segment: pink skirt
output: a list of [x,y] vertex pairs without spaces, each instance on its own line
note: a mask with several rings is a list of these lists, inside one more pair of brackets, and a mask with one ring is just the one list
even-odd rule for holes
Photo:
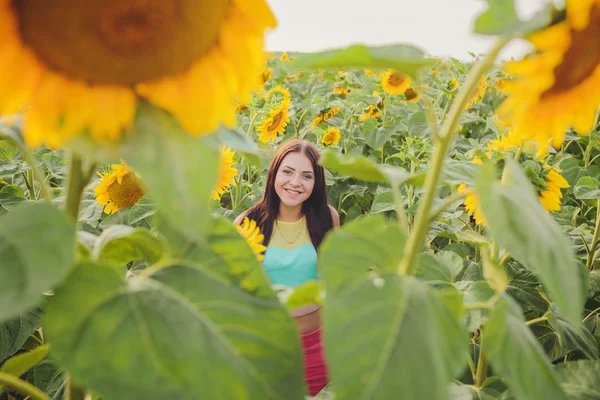
[[314,396],[320,392],[328,383],[328,376],[323,353],[323,344],[321,336],[322,326],[321,327],[313,331],[300,335],[302,343],[304,356],[305,380],[308,386],[310,396]]

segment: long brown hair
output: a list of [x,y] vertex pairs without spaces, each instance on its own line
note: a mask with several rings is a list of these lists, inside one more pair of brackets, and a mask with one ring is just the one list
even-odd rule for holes
[[302,213],[305,217],[309,234],[314,247],[318,248],[326,233],[334,227],[331,214],[327,201],[326,187],[324,169],[319,163],[320,156],[315,146],[310,142],[299,139],[294,139],[285,142],[278,148],[270,165],[268,173],[265,191],[262,199],[247,211],[246,215],[250,220],[255,220],[265,238],[263,244],[267,246],[272,236],[274,223],[279,214],[280,204],[280,199],[275,189],[275,179],[284,158],[290,153],[301,153],[308,157],[314,170],[315,182],[313,190],[310,196],[302,205]]

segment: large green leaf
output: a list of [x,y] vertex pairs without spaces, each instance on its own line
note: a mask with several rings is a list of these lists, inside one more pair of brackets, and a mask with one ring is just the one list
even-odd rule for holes
[[417,261],[417,275],[422,279],[435,283],[440,283],[453,284],[464,267],[463,260],[458,254],[451,251],[441,251],[435,254],[421,254]]
[[270,287],[264,271],[250,248],[228,221],[220,218],[212,221],[206,243],[181,245],[192,249],[186,255],[196,261],[148,270],[126,281],[114,269],[101,265],[81,264],[57,292],[48,305],[45,331],[53,345],[51,353],[77,381],[112,399],[142,398],[151,399],[174,398],[302,398],[303,387],[301,354],[295,324]]
[[147,104],[142,104],[139,108],[133,132],[127,138],[123,151],[124,157],[140,174],[144,183],[155,202],[156,206],[174,225],[178,229],[191,238],[201,238],[210,224],[209,199],[217,178],[219,152],[217,147],[209,144],[210,139],[186,134],[174,118],[165,112]]
[[568,321],[575,326],[579,326],[585,297],[581,275],[570,244],[561,232],[559,225],[547,214],[537,198],[533,187],[518,165],[510,159],[506,159],[510,182],[503,184],[495,178],[495,166],[490,163],[484,165],[477,179],[476,187],[482,209],[493,237],[500,246],[508,250],[513,257],[536,274],[559,306]]
[[28,374],[28,380],[54,400],[63,400],[66,386],[65,378],[66,379],[64,372],[60,370],[54,362],[48,358],[46,358],[36,365]]
[[35,330],[41,326],[40,310],[36,308],[35,310],[28,311],[0,323],[0,363],[20,349],[28,338]]
[[469,187],[474,185],[477,174],[481,167],[481,165],[468,161],[448,160],[442,174],[442,180],[447,183],[453,185],[467,184]]
[[589,176],[584,176],[579,179],[576,184],[573,190],[574,194],[577,199],[600,199],[600,182],[596,178]]
[[474,29],[475,33],[490,35],[500,35],[510,37],[524,36],[543,28],[549,25],[552,20],[552,6],[547,4],[537,13],[527,20],[521,20],[518,15],[515,8],[515,0],[487,0],[489,4],[489,8],[476,19]]
[[[0,372],[5,373],[19,377],[28,371],[36,365],[43,359],[45,358],[48,352],[48,345],[42,345],[31,351],[20,354],[9,359],[4,363],[0,369]],[[3,388],[2,384],[0,384],[0,392],[2,392]]]
[[[322,276],[327,293],[324,306],[325,348],[332,381],[335,385],[336,396],[345,399],[382,399],[399,394],[408,399],[448,399],[447,384],[463,370],[467,354],[467,335],[461,326],[456,315],[449,310],[440,297],[425,284],[411,277],[402,277],[396,273],[405,238],[396,224],[386,224],[384,218],[373,217],[358,220],[329,235],[320,249]],[[422,371],[427,371],[427,379],[423,379]]]
[[325,167],[361,180],[377,182],[389,182],[398,185],[403,183],[414,184],[418,184],[420,177],[413,177],[405,170],[401,168],[384,165],[378,165],[372,160],[360,155],[343,155],[331,150],[325,150],[321,156],[321,164]]
[[553,307],[545,314],[549,323],[556,333],[558,341],[565,354],[569,351],[578,350],[582,352],[585,357],[592,359],[598,359],[598,343],[592,334],[583,326],[575,327],[565,320],[559,312]]
[[600,399],[600,361],[596,360],[592,361],[588,360],[580,360],[558,365],[556,369],[561,385],[568,396],[569,400],[596,400]]
[[568,400],[560,386],[551,364],[542,348],[526,324],[520,308],[510,297],[504,297],[497,303],[496,307],[492,312],[483,331],[483,347],[489,354],[489,359],[494,370],[509,386],[520,399]]
[[30,309],[38,303],[43,293],[48,291],[65,276],[71,267],[75,249],[75,229],[58,209],[47,203],[23,203],[8,213],[0,217],[0,289],[0,321],[11,317]]
[[124,265],[131,261],[138,260],[145,260],[152,264],[158,262],[161,258],[167,254],[168,248],[165,240],[145,229],[139,228],[134,228],[122,225],[116,225],[104,230],[94,245],[93,254],[93,258],[100,262],[120,266]]
[[419,70],[433,64],[433,60],[425,58],[423,51],[411,45],[403,44],[380,46],[379,47],[356,44],[345,48],[331,50],[315,53],[297,55],[288,67],[292,70],[296,70],[322,68],[391,68],[397,71],[411,76],[416,77]]

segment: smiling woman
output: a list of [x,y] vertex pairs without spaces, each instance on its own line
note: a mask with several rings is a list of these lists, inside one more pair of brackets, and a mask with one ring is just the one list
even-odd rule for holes
[[[247,218],[256,222],[264,236],[264,244],[266,248],[263,264],[272,284],[282,285],[293,288],[308,281],[318,279],[317,251],[326,233],[334,227],[339,227],[339,217],[335,209],[327,205],[327,200],[324,169],[319,163],[319,153],[312,143],[297,139],[286,142],[279,147],[272,161],[268,174],[265,192],[263,199],[236,219],[235,224],[239,225]],[[293,311],[304,348],[305,377],[311,395],[318,393],[328,382],[321,340],[321,314],[318,306],[307,306]]]

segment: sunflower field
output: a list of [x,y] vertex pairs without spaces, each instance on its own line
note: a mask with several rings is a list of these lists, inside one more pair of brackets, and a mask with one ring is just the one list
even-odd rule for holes
[[[410,44],[373,47],[358,45],[313,54],[263,53],[263,33],[277,24],[264,0],[181,1],[187,15],[202,15],[202,19],[183,18],[174,2],[122,1],[106,6],[20,0],[0,0],[0,397],[7,400],[174,399],[307,399],[299,337],[289,310],[312,303],[323,306],[325,353],[331,382],[315,399],[540,399],[600,399],[600,0],[566,0],[566,9],[549,5],[527,20],[519,19],[512,1],[488,1],[490,7],[475,20],[474,32],[497,37],[489,52],[467,61],[437,58]],[[271,285],[262,267],[262,235],[253,220],[234,227],[232,221],[263,197],[269,163],[279,143],[298,137],[317,144],[326,173],[329,202],[340,214],[342,229],[329,232],[319,250],[320,279],[284,293]],[[499,61],[499,52],[515,37],[531,42],[532,53],[519,61]]]

